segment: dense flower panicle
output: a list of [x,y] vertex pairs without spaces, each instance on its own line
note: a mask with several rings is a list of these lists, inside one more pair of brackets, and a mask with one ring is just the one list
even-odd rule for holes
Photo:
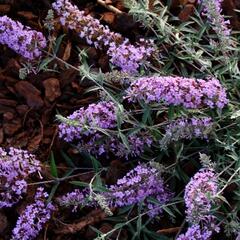
[[140,42],[136,44],[136,46],[130,44],[128,39],[126,39],[123,43],[119,44],[113,43],[115,42],[111,43],[107,52],[108,54],[111,58],[110,59],[111,63],[121,68],[123,72],[130,73],[136,73],[137,70],[141,64],[143,64],[146,59],[150,57],[154,50],[153,43],[151,40],[147,41],[143,39],[140,39]]
[[160,144],[162,148],[166,148],[167,147],[169,143],[178,141],[184,139],[188,139],[190,140],[194,138],[207,139],[209,134],[212,129],[213,124],[212,119],[208,117],[203,117],[205,118],[191,118],[189,119],[183,118],[173,121],[168,125],[166,127],[166,131],[165,135],[160,142]]
[[82,191],[78,190],[80,189],[76,189],[72,192],[70,192],[63,196],[58,198],[58,202],[61,206],[72,207],[74,212],[79,206],[90,206],[95,204],[87,200],[89,200],[89,189],[85,189]]
[[12,19],[6,16],[2,16],[1,18],[0,16],[0,43],[6,45],[13,50],[24,57],[28,59],[32,60],[39,57],[41,54],[41,49],[45,48],[46,46],[46,40],[42,33],[34,30],[32,30],[28,27],[23,26],[20,22],[12,20]]
[[[97,132],[97,128],[106,129],[110,129],[116,127],[116,109],[114,103],[102,101],[96,104],[90,104],[85,110],[83,107],[76,111],[66,118],[70,121],[68,122],[64,122],[59,125],[59,136],[68,142],[78,139],[78,140],[82,138],[82,136],[88,136],[93,135]],[[74,123],[72,125],[71,121]]]
[[54,207],[52,203],[46,203],[46,198],[47,200],[48,195],[44,190],[43,188],[38,188],[35,197],[35,202],[32,204],[27,206],[23,213],[22,213],[18,219],[15,227],[13,230],[12,240],[32,240],[36,238],[41,230],[42,230],[45,224],[51,217],[51,215],[55,208]]
[[26,151],[18,149],[11,148],[7,151],[0,147],[0,176],[1,180],[0,201],[0,208],[5,207],[10,207],[16,203],[20,200],[22,195],[27,191],[27,185],[26,178],[31,174],[41,170],[40,163],[35,157],[34,155],[30,154]]
[[230,37],[231,31],[229,28],[230,22],[229,20],[225,20],[223,15],[221,14],[222,12],[221,3],[222,5],[223,0],[198,0],[200,4],[202,2],[204,15],[206,15],[208,19],[212,25],[213,29],[217,34],[218,35],[221,42],[225,47],[230,46],[231,46],[231,41]]
[[[172,195],[164,185],[163,180],[159,172],[156,168],[152,167],[142,164],[140,164],[132,170],[126,174],[123,178],[119,179],[116,184],[107,187],[107,191],[100,194],[108,206],[109,207],[119,207],[128,206],[134,204],[144,203],[144,207],[149,211],[149,216],[154,217],[162,212],[161,206],[168,202]],[[98,204],[94,198],[90,203],[89,198],[89,191],[85,189],[84,191],[75,190],[75,191],[64,196],[59,199],[60,205],[73,206],[75,210],[79,206],[97,206]],[[153,203],[149,201],[148,197],[152,197],[158,200],[159,204]]]
[[190,227],[189,227],[186,233],[184,234],[178,235],[180,236],[176,239],[179,240],[210,240],[213,232],[207,228],[205,226],[203,229],[199,226],[201,225],[194,225]]
[[152,77],[143,77],[139,79],[132,83],[126,93],[126,98],[129,102],[144,101],[147,103],[163,103],[166,105],[170,105],[181,106],[192,109],[204,107],[206,106],[212,108],[216,107],[222,109],[228,102],[225,89],[221,86],[220,82],[216,79],[210,79],[206,80],[200,79],[195,79],[179,77],[173,77],[169,76],[165,77],[154,76]]
[[150,146],[152,143],[152,139],[148,134],[140,132],[134,135],[131,135],[127,137],[129,144],[129,150],[117,136],[108,136],[102,131],[107,130],[114,130],[117,126],[117,115],[116,108],[112,102],[103,101],[96,104],[90,104],[86,109],[82,108],[72,114],[65,120],[59,125],[59,136],[68,142],[76,141],[78,148],[82,151],[86,151],[94,155],[99,156],[110,153],[120,157],[128,157],[128,155],[135,156],[139,156],[143,151],[145,146]]
[[[111,185],[109,188],[110,191],[105,193],[105,198],[109,200],[109,205],[113,207],[121,207],[139,203],[143,201],[146,207],[149,211],[149,215],[152,217],[162,212],[161,206],[165,204],[170,199],[171,195],[164,185],[161,175],[157,169],[143,164],[140,164],[132,170],[126,174],[123,178],[119,179],[115,185]],[[157,208],[157,205],[148,201],[148,197],[156,198],[159,202],[159,208]]]
[[[129,150],[127,147],[118,137],[114,136],[109,137],[105,136],[102,134],[97,133],[91,137],[88,141],[84,141],[80,142],[77,146],[81,151],[86,151],[93,155],[100,156],[104,154],[113,154],[118,157],[124,158],[128,158],[130,156],[135,157],[140,155],[144,152],[145,146],[150,147],[152,143],[152,139],[148,134],[142,133],[138,133],[138,135],[132,135],[127,137],[128,144]],[[105,156],[108,157],[110,156]]]
[[135,73],[141,64],[152,54],[155,49],[152,41],[148,41],[142,40],[135,46],[130,43],[128,39],[123,38],[121,34],[112,32],[108,27],[101,24],[99,20],[95,19],[89,15],[85,15],[84,11],[80,11],[76,6],[71,4],[70,0],[58,0],[53,3],[53,8],[60,17],[60,21],[62,25],[70,29],[74,30],[78,33],[80,38],[85,39],[88,44],[93,45],[97,48],[102,49],[107,49],[107,52],[110,57],[110,61],[115,65],[119,67],[126,72]]
[[207,221],[212,218],[210,211],[215,200],[214,199],[218,191],[218,187],[217,178],[215,173],[213,169],[207,168],[203,168],[192,177],[190,181],[186,186],[185,191],[184,198],[187,210],[186,209],[187,219],[188,222],[194,224],[198,224],[202,221]]
[[210,240],[212,239],[212,235],[216,232],[217,234],[220,230],[220,229],[218,225],[216,225],[216,218],[212,216],[209,216],[209,217],[199,224],[194,224],[190,226],[185,234],[181,234],[177,239],[178,240]]

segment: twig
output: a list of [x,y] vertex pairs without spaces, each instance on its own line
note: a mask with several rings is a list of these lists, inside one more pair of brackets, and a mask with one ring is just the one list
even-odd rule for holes
[[[108,216],[104,211],[100,210],[96,210],[92,212],[85,217],[81,218],[79,222],[77,223],[71,224],[67,224],[61,227],[60,229],[54,230],[55,233],[60,234],[73,234],[80,231],[81,230],[85,227],[89,225],[91,225],[101,221]],[[114,211],[114,209],[110,209],[113,211]]]
[[181,231],[181,227],[173,227],[175,228],[170,228],[158,230],[157,233],[162,234],[170,234],[178,232],[180,229]]
[[111,5],[106,4],[106,2],[102,0],[97,0],[97,3],[101,5],[111,11],[117,14],[123,14],[123,12],[117,8]]

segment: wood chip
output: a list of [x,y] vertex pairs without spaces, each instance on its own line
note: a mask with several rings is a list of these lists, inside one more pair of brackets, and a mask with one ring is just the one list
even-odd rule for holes
[[43,83],[45,90],[45,96],[48,101],[52,102],[58,98],[60,95],[61,97],[61,92],[59,80],[55,78],[48,78],[50,79],[46,79]]
[[44,103],[41,97],[41,92],[34,86],[30,83],[26,81],[20,81],[15,84],[15,88],[19,95],[25,98],[26,101],[28,106],[33,108],[36,109],[41,108],[44,104]]

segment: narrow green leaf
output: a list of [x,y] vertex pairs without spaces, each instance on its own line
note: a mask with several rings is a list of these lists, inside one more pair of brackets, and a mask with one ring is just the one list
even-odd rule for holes
[[59,50],[60,46],[65,35],[64,33],[63,35],[62,35],[59,37],[57,39],[54,45],[53,52],[55,55],[56,55]]
[[71,159],[66,153],[61,150],[61,154],[63,157],[68,166],[73,167],[71,168],[75,168],[76,167],[72,160]]
[[55,194],[59,185],[59,183],[57,183],[54,185],[53,186],[49,195],[48,200],[47,198],[47,203],[51,202],[51,201]]
[[89,184],[84,182],[78,181],[71,181],[70,184],[71,184],[82,187],[88,187],[89,185]]
[[99,168],[103,167],[102,166],[101,164],[95,157],[91,156],[90,155],[90,159],[91,159],[94,170],[96,173],[99,172]]
[[51,173],[53,177],[58,178],[57,166],[56,165],[54,155],[52,151],[51,150],[50,161],[50,167]]

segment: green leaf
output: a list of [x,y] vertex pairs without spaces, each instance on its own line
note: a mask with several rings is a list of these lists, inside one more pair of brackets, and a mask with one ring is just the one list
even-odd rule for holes
[[174,213],[173,213],[169,207],[163,206],[162,205],[162,209],[168,213],[168,214],[174,218],[176,217]]
[[91,159],[94,170],[96,173],[100,170],[98,169],[102,167],[101,163],[95,158],[96,157],[91,156],[90,155],[90,159]]
[[129,143],[126,136],[123,134],[121,134],[123,133],[119,131],[119,135],[123,143],[126,147],[128,150],[129,152],[130,150],[130,148]]
[[240,110],[239,110],[235,112],[234,112],[231,117],[231,119],[235,119],[240,117]]
[[71,168],[75,168],[76,167],[72,160],[71,159],[66,153],[61,150],[61,154],[63,157],[68,166],[73,167]]
[[48,64],[52,61],[53,61],[53,58],[47,57],[49,58],[46,58],[40,63],[39,67],[39,71],[43,70],[44,68],[45,70],[45,66],[46,68]]
[[62,36],[61,34],[60,38],[59,36],[55,42],[53,50],[53,52],[56,56],[57,55],[57,51],[58,52],[63,39],[65,35],[64,33]]
[[89,184],[85,182],[77,181],[71,181],[70,184],[71,184],[82,187],[89,187]]
[[54,155],[52,151],[51,150],[50,161],[50,167],[51,173],[53,177],[58,178],[58,174],[57,167],[55,161]]
[[170,120],[174,119],[174,114],[175,110],[174,112],[174,106],[170,106],[168,110],[168,117]]
[[52,188],[48,198],[47,201],[47,203],[51,202],[51,201],[54,196],[59,185],[59,183],[56,183]]

